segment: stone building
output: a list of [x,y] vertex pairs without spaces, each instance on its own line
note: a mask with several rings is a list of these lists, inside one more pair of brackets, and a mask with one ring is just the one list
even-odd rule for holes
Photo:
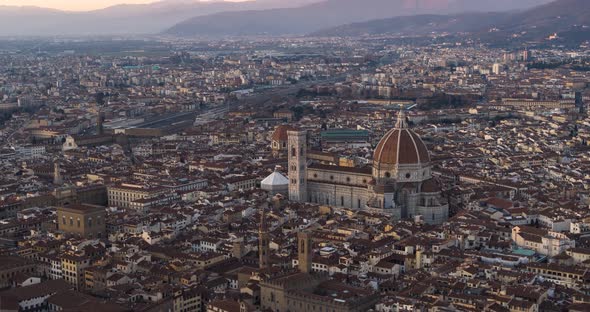
[[102,238],[106,238],[106,227],[105,222],[106,212],[104,207],[84,204],[75,204],[57,208],[58,224],[58,229],[63,232],[80,236],[89,239]]
[[293,201],[314,203],[336,207],[383,212],[391,215],[398,219],[414,218],[420,215],[428,224],[440,224],[448,218],[448,203],[443,200],[439,186],[432,176],[430,156],[425,144],[417,134],[409,128],[403,111],[399,113],[396,126],[383,137],[374,152],[372,167],[350,167],[323,165],[309,160],[306,156],[306,131],[288,131],[289,159],[289,198]]
[[261,310],[266,311],[280,312],[285,311],[295,312],[318,311],[349,312],[369,311],[376,303],[379,297],[377,293],[365,289],[354,287],[329,279],[326,274],[311,274],[311,262],[313,250],[311,237],[309,233],[299,233],[298,242],[299,272],[293,272],[285,273],[265,279],[260,283],[261,299]]

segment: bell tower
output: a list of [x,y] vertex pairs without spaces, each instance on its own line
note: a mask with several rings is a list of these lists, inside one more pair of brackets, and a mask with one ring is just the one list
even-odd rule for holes
[[61,169],[58,161],[56,159],[54,162],[54,166],[53,183],[56,185],[62,185],[63,183],[63,179],[61,173]]
[[288,131],[288,154],[289,152],[288,160],[289,166],[288,170],[289,180],[289,200],[297,202],[307,202],[307,160],[306,156],[307,142],[307,131]]
[[259,268],[262,270],[270,268],[269,261],[269,234],[266,219],[265,209],[263,205],[260,209],[260,213],[259,238]]
[[300,272],[305,273],[311,273],[312,269],[312,248],[311,243],[312,245],[311,235],[306,232],[298,232],[298,262]]

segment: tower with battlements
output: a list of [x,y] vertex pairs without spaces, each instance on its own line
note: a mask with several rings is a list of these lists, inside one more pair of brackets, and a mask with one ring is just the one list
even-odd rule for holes
[[61,174],[61,170],[58,160],[54,161],[54,166],[53,183],[56,185],[62,185],[63,183],[63,179]]
[[298,263],[300,272],[305,273],[311,273],[312,269],[312,244],[311,235],[306,232],[299,232],[298,235]]
[[259,237],[259,268],[262,270],[270,268],[269,259],[269,238],[268,225],[267,227],[265,208],[261,206],[260,210],[260,214]]

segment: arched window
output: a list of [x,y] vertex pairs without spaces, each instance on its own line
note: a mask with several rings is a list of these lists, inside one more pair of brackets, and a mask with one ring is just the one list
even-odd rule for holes
[[296,148],[293,146],[291,149],[291,155],[292,157],[296,157]]

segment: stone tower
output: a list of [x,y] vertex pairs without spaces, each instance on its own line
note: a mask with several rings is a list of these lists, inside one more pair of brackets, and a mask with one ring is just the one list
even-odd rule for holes
[[288,151],[289,155],[288,158],[289,166],[288,170],[289,174],[289,198],[291,201],[302,202],[307,202],[307,160],[306,156],[307,142],[307,131],[288,131]]
[[311,273],[312,269],[312,244],[311,235],[306,232],[298,232],[298,254],[299,268],[300,272],[305,273]]
[[580,91],[576,92],[575,93],[575,103],[577,110],[578,108],[579,113],[583,115],[586,114],[586,107],[583,99],[583,95],[582,92],[578,92]]
[[263,205],[260,210],[261,218],[260,216],[259,235],[259,267],[261,270],[270,268],[269,261],[269,234],[266,219],[265,209]]
[[54,166],[53,183],[56,185],[62,185],[63,183],[63,179],[61,175],[61,171],[60,166],[57,160],[55,160],[54,162]]
[[99,112],[97,118],[97,134],[100,135],[104,135],[104,124],[103,126],[104,118],[104,114],[101,112]]

